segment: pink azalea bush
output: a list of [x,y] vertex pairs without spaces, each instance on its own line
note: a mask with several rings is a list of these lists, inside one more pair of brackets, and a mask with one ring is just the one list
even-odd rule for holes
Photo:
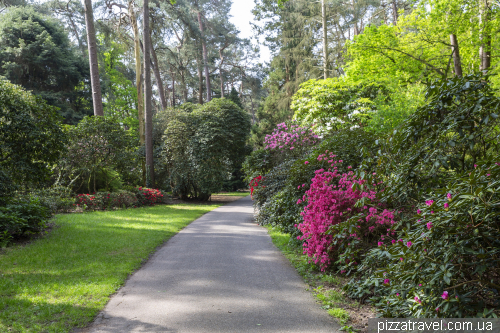
[[[307,203],[302,213],[303,222],[296,226],[303,234],[297,238],[304,241],[303,245],[304,253],[311,257],[313,262],[317,264],[324,270],[336,259],[342,272],[356,265],[360,255],[375,245],[384,246],[394,234],[395,216],[394,212],[383,208],[382,204],[377,201],[377,190],[381,184],[374,183],[369,185],[366,180],[361,180],[351,171],[341,174],[338,171],[337,165],[343,160],[334,160],[336,156],[331,153],[321,155],[317,158],[326,158],[331,165],[331,169],[327,170],[321,169],[316,171],[310,187],[303,197],[296,204]],[[360,206],[356,204],[363,201],[368,203]],[[365,185],[363,190],[360,189]]]

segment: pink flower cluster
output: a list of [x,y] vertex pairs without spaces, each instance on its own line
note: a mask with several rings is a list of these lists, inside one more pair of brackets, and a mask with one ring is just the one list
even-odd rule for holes
[[279,123],[271,135],[266,135],[264,142],[265,146],[265,149],[274,150],[278,150],[282,152],[294,150],[299,147],[315,145],[318,141],[319,137],[315,134],[313,130],[305,127],[300,127],[299,125],[295,124],[288,126],[284,123]]
[[[375,207],[355,207],[356,202],[364,197],[376,203],[376,191],[372,190],[361,191],[353,188],[355,184],[361,185],[366,182],[357,178],[352,171],[340,175],[335,165],[343,161],[328,160],[333,169],[326,170],[322,169],[316,171],[310,188],[299,202],[308,202],[302,213],[303,221],[296,227],[304,234],[297,238],[304,241],[303,245],[304,253],[313,259],[323,270],[330,264],[331,260],[330,256],[336,249],[332,242],[334,236],[331,232],[327,233],[331,226],[344,222],[358,213],[364,213],[364,218],[358,220],[359,225],[355,226],[360,230],[359,233],[345,234],[344,241],[349,245],[348,241],[352,239],[361,241],[361,237],[371,236],[376,226],[385,226],[389,236],[390,226],[395,224],[393,212],[385,209],[381,211]],[[383,242],[379,242],[378,246],[383,246]],[[319,158],[326,158],[321,154]],[[332,154],[331,158],[336,157]]]

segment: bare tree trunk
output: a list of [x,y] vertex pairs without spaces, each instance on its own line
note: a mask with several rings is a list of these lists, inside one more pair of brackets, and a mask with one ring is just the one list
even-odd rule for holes
[[252,94],[250,94],[251,107],[252,117],[252,125],[256,124],[255,123],[255,114],[254,103],[252,98]]
[[480,0],[480,19],[479,23],[480,27],[480,39],[481,43],[479,52],[480,62],[480,71],[488,71],[490,67],[491,63],[491,37],[488,25],[489,25],[489,7],[488,0]]
[[[134,10],[134,4],[131,0],[128,5],[129,5],[129,16],[133,30],[134,36],[134,50],[135,60],[136,80],[136,84],[138,99],[138,111],[139,133],[140,144],[141,146],[145,144],[145,136],[144,113],[143,92],[142,88],[143,84],[141,55],[140,54],[140,37],[139,30],[136,17]],[[146,167],[144,159],[141,158],[142,174],[142,180],[143,186],[146,186]]]
[[221,98],[222,98],[226,97],[224,95],[224,83],[223,72],[222,68],[219,69],[220,75],[220,84],[221,94]]
[[221,61],[219,65],[220,84],[221,96],[221,98],[224,98],[224,84],[223,71],[222,66],[224,59],[222,52],[222,50],[219,50],[219,54]]
[[175,107],[175,73],[171,68],[172,82],[172,107]]
[[355,4],[355,0],[352,0],[352,5],[354,21],[354,36],[358,35],[359,34],[357,22],[357,18]]
[[323,34],[323,56],[324,64],[323,62],[324,77],[325,81],[328,77],[328,47],[327,30],[327,26],[326,7],[325,0],[321,0],[322,10],[322,14]]
[[398,20],[398,16],[396,0],[393,0],[392,3],[393,19],[393,25],[397,25]]
[[203,104],[203,76],[199,58],[197,58],[198,71],[199,85],[198,103],[201,105]]
[[212,94],[211,89],[209,72],[208,65],[208,59],[206,43],[204,39],[204,29],[200,11],[198,11],[198,19],[199,27],[201,34],[201,40],[203,52],[203,58],[205,75],[207,98],[207,102],[211,101]]
[[158,93],[159,91],[161,105],[163,110],[164,110],[168,107],[167,104],[165,96],[164,91],[163,85],[159,69],[159,66],[157,56],[153,46],[151,42],[151,53],[153,60],[153,70],[158,88]]
[[128,5],[129,5],[129,15],[134,35],[134,47],[136,79],[137,90],[138,98],[138,110],[139,132],[140,143],[142,146],[145,142],[144,129],[144,109],[142,91],[142,68],[140,52],[140,38],[138,26],[136,17],[133,6],[133,1],[130,1]]
[[89,58],[92,90],[92,94],[94,113],[95,116],[104,116],[103,112],[102,97],[101,89],[100,84],[98,63],[97,54],[97,47],[94,24],[92,4],[91,0],[85,0],[84,4],[85,8],[85,19],[86,23],[87,35]]
[[459,51],[459,46],[457,38],[455,34],[451,34],[450,36],[450,40],[452,47],[453,52],[454,68],[455,75],[461,77],[462,75],[462,70],[461,59]]
[[188,98],[188,91],[187,86],[185,80],[185,70],[182,70],[181,73],[181,81],[183,92],[183,96],[184,102],[187,102]]
[[145,79],[144,86],[145,112],[145,130],[146,152],[147,183],[147,186],[154,187],[154,170],[153,149],[152,132],[153,134],[152,121],[152,113],[151,100],[152,96],[151,79],[150,56],[151,43],[149,21],[149,0],[144,0],[144,11],[143,27],[144,49],[144,75]]

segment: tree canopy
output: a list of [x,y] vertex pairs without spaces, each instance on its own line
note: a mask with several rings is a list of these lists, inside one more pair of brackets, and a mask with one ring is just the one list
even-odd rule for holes
[[84,81],[88,78],[88,64],[71,43],[63,27],[56,19],[38,13],[31,7],[8,8],[1,16],[0,25],[0,75],[14,83],[20,85],[46,100],[51,105],[56,106],[60,109],[60,113],[68,123],[74,123],[89,113],[89,95]]

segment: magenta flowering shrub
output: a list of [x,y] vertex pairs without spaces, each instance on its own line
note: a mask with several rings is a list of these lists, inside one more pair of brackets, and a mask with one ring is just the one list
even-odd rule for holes
[[310,187],[302,198],[298,200],[297,205],[307,202],[302,213],[303,222],[296,226],[303,234],[297,238],[304,241],[303,246],[304,252],[323,270],[335,261],[343,273],[350,269],[357,264],[363,254],[378,241],[380,245],[388,241],[395,233],[393,229],[396,223],[394,212],[386,209],[377,201],[377,190],[381,187],[381,183],[367,184],[366,180],[359,179],[352,171],[340,174],[337,165],[342,163],[342,160],[335,160],[335,154],[321,154],[317,159],[327,159],[331,166],[329,170],[320,169],[316,171]]
[[270,135],[266,135],[264,142],[264,149],[269,151],[271,153],[271,157],[274,161],[274,166],[285,160],[299,157],[303,154],[305,150],[314,146],[319,143],[320,140],[318,135],[311,128],[299,126],[296,122],[292,122],[291,124],[281,123],[277,125],[277,126]]
[[500,165],[493,163],[478,163],[477,169],[450,177],[448,187],[437,191],[415,208],[414,217],[401,225],[406,227],[398,232],[400,239],[392,244],[384,244],[370,252],[359,269],[366,270],[379,264],[369,277],[351,281],[346,289],[350,295],[361,296],[360,290],[366,295],[375,295],[370,301],[377,306],[382,317],[491,317],[500,315],[500,221]]

